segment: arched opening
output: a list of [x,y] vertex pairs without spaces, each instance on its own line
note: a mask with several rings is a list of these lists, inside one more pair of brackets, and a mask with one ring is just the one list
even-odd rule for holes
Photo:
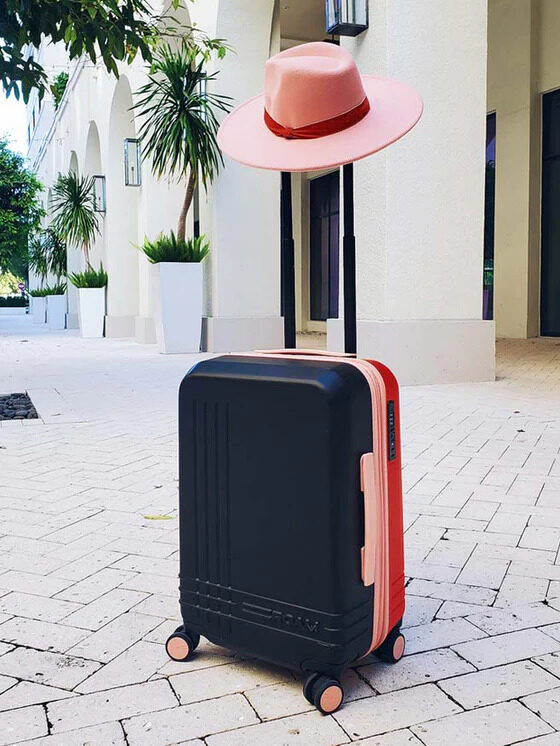
[[107,208],[105,223],[105,243],[108,278],[106,336],[117,337],[133,336],[135,319],[138,313],[138,211],[140,187],[125,185],[124,147],[126,138],[136,138],[136,130],[134,116],[131,110],[132,102],[131,88],[127,77],[122,75],[116,83],[111,106],[109,124],[109,157],[106,176]]
[[[84,173],[88,176],[103,175],[98,127],[94,121],[90,122],[86,144],[84,167]],[[102,263],[106,266],[106,261],[104,241],[105,227],[104,213],[98,212],[97,215],[99,228],[99,232],[90,250],[90,260],[93,266],[97,267]]]

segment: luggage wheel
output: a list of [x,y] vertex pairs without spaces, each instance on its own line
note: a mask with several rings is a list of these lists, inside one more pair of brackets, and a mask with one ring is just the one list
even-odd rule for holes
[[403,657],[405,649],[405,639],[402,633],[397,629],[393,629],[383,643],[375,652],[378,657],[385,662],[394,663],[398,662]]
[[325,714],[329,714],[334,712],[339,708],[342,703],[344,694],[342,686],[338,680],[333,677],[318,673],[313,673],[306,680],[303,687],[303,693],[308,702],[313,705],[321,712]]
[[188,660],[200,642],[200,635],[187,631],[183,626],[179,626],[175,631],[167,640],[165,645],[168,656],[173,660],[180,662]]

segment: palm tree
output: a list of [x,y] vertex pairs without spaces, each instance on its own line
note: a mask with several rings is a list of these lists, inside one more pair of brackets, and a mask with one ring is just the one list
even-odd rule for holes
[[204,70],[209,54],[195,42],[183,39],[177,50],[165,42],[162,43],[150,67],[148,82],[136,92],[137,99],[133,108],[138,110],[142,119],[140,134],[143,144],[143,155],[151,158],[153,173],[159,178],[165,175],[188,179],[177,227],[177,240],[185,242],[186,220],[197,182],[200,177],[205,188],[214,178],[223,162],[222,156],[217,144],[216,136],[219,125],[217,113],[230,111],[230,97],[208,92],[208,84],[216,78],[216,73],[209,75]]
[[90,268],[89,254],[90,248],[96,236],[100,232],[95,207],[93,187],[93,178],[88,176],[80,177],[74,172],[70,171],[66,174],[59,173],[52,191],[52,221],[51,225],[56,235],[64,242],[80,245],[83,250],[86,263],[86,268]]

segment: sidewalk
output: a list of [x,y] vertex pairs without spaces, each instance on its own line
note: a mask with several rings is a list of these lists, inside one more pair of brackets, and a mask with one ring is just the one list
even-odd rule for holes
[[302,699],[300,677],[257,661],[243,660],[204,641],[192,662],[180,665],[167,660],[162,643],[179,622],[177,595],[177,541],[176,396],[178,383],[198,356],[161,356],[152,347],[121,340],[83,340],[74,332],[51,332],[31,324],[30,318],[0,317],[0,394],[28,391],[42,419],[0,423],[0,746],[20,742],[56,746],[128,744],[132,746],[179,744],[218,746],[331,746],[353,742],[366,746],[506,745],[516,743],[557,746],[560,736],[560,339],[499,344],[497,383],[409,387],[402,392],[407,569],[406,658],[394,667],[374,662],[346,675],[346,705],[332,717],[320,716]]

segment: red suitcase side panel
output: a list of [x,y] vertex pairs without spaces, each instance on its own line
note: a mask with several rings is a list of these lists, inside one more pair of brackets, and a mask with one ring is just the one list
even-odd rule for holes
[[389,514],[389,563],[390,587],[389,629],[391,629],[403,618],[405,607],[404,545],[403,524],[402,477],[400,415],[399,385],[396,378],[389,368],[378,361],[368,360],[379,372],[382,376],[385,384],[388,402],[394,401],[394,423],[389,423],[389,428],[394,430],[394,457],[388,461]]

